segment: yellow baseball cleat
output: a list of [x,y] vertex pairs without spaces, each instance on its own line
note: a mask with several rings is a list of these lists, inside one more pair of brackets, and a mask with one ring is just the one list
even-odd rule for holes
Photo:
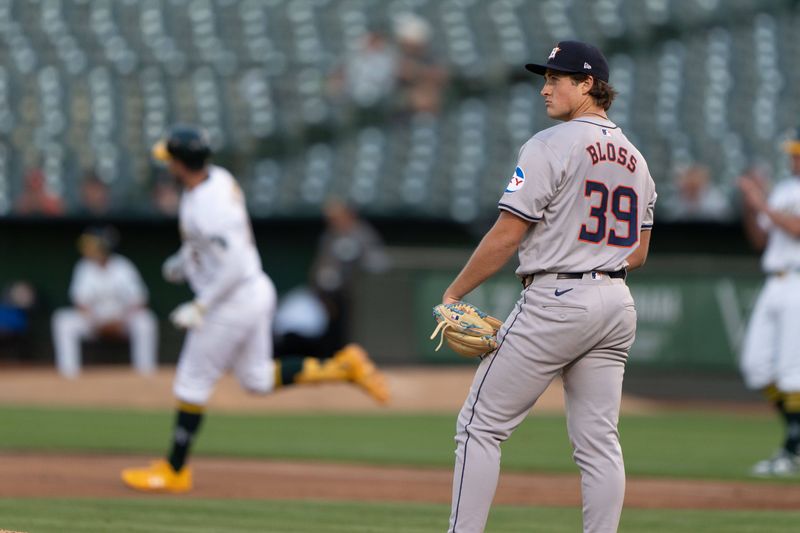
[[334,355],[333,360],[346,374],[346,379],[354,383],[363,389],[378,402],[383,404],[388,403],[390,396],[389,386],[384,374],[378,370],[364,349],[358,344],[350,343]]
[[122,481],[129,487],[136,490],[148,492],[165,492],[180,493],[189,491],[192,487],[192,473],[190,468],[186,466],[176,473],[171,465],[164,458],[153,462],[149,467],[124,469],[121,473]]

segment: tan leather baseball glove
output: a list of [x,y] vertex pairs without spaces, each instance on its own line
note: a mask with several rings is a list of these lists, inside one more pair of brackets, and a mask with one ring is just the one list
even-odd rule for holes
[[464,302],[449,304],[439,304],[433,308],[433,315],[438,323],[430,338],[434,339],[437,335],[441,335],[436,351],[440,349],[445,339],[452,350],[465,357],[478,357],[486,354],[497,348],[496,332],[504,322],[483,312],[474,305]]

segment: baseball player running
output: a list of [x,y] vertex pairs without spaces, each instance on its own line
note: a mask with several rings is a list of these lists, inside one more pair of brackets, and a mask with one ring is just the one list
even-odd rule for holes
[[751,176],[745,176],[738,182],[743,195],[745,230],[753,245],[764,250],[761,262],[768,279],[758,298],[747,329],[740,365],[747,386],[761,391],[779,412],[785,426],[785,438],[781,447],[773,457],[759,462],[752,468],[752,474],[760,476],[779,476],[797,474],[800,470],[800,355],[800,329],[795,325],[800,310],[800,302],[796,296],[800,291],[800,129],[795,137],[785,144],[785,148],[791,159],[792,178],[778,184],[767,198],[765,184]]
[[209,164],[211,152],[205,132],[186,126],[177,126],[153,150],[154,158],[167,162],[169,171],[183,186],[179,215],[182,247],[164,263],[163,274],[168,281],[188,280],[196,299],[176,308],[169,317],[177,327],[188,330],[176,371],[174,390],[178,403],[172,446],[167,458],[153,462],[148,468],[123,470],[123,482],[136,490],[182,492],[192,488],[192,473],[186,462],[190,446],[203,418],[204,408],[219,378],[231,368],[242,386],[250,392],[264,394],[286,385],[330,381],[350,381],[360,386],[379,402],[388,401],[389,393],[385,379],[358,345],[349,344],[325,361],[308,357],[288,357],[273,361],[270,329],[276,302],[276,291],[270,278],[264,273],[254,241],[242,191],[230,173],[223,168]]
[[656,192],[644,158],[606,114],[614,98],[607,61],[597,48],[577,41],[562,41],[551,51],[546,64],[526,64],[527,70],[544,76],[543,97],[548,116],[564,122],[534,135],[520,150],[517,167],[499,202],[499,217],[445,293],[442,303],[455,303],[499,270],[517,249],[520,263],[516,272],[523,282],[521,297],[497,334],[498,348],[483,358],[457,421],[456,456],[449,532],[483,532],[499,475],[500,446],[520,423],[556,375],[563,379],[567,416],[567,428],[581,475],[584,532],[605,533],[617,531],[625,490],[625,475],[617,427],[624,367],[635,335],[637,310],[625,281],[626,271],[642,266],[647,256]]

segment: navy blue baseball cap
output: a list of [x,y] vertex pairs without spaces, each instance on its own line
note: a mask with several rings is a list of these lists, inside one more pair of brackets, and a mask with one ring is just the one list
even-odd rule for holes
[[577,41],[561,41],[551,51],[546,64],[526,64],[525,68],[533,73],[544,75],[547,69],[568,73],[577,73],[590,75],[607,83],[609,79],[609,68],[607,60],[599,49],[589,44]]

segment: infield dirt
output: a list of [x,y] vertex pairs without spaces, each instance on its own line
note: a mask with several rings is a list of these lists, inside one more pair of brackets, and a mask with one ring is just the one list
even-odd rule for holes
[[[193,461],[195,488],[191,493],[179,497],[288,500],[311,499],[357,501],[404,501],[438,503],[449,503],[452,473],[448,470],[298,462],[197,458]],[[0,485],[0,497],[93,497],[104,498],[153,497],[126,489],[118,478],[121,468],[145,463],[146,459],[140,456],[14,454],[0,454],[0,469],[3,473],[3,481]],[[625,506],[643,508],[732,509],[798,509],[800,486],[701,481],[633,478],[628,480]],[[502,473],[495,501],[499,504],[543,506],[580,506],[578,476],[569,475]]]
[[[386,371],[392,391],[392,400],[388,406],[378,405],[357,388],[347,384],[330,384],[286,388],[265,397],[248,394],[242,390],[232,376],[225,376],[220,382],[209,404],[209,411],[248,412],[383,412],[452,413],[454,418],[467,395],[475,370],[472,366],[393,368]],[[156,375],[145,377],[136,375],[125,366],[90,367],[77,379],[70,380],[60,377],[53,369],[44,367],[20,368],[3,368],[0,377],[0,405],[83,407],[112,407],[146,409],[170,409],[176,404],[172,391],[173,368],[162,368]],[[642,414],[675,408],[675,402],[670,404],[629,395],[623,395],[622,412]],[[540,398],[533,410],[539,412],[563,412],[564,404],[560,380],[555,380]],[[752,404],[737,407],[752,409]]]

